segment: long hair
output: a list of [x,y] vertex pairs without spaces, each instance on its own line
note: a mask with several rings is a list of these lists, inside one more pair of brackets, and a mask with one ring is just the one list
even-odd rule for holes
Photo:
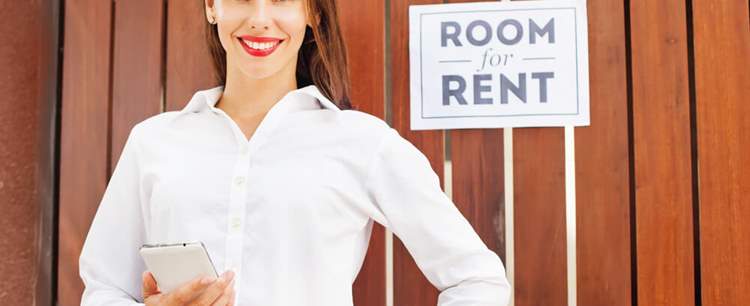
[[[299,51],[296,72],[297,84],[299,88],[310,85],[316,85],[324,95],[341,109],[351,109],[350,98],[350,91],[347,66],[346,51],[340,28],[335,0],[305,0],[313,25],[306,28],[304,39]],[[214,65],[217,80],[221,86],[226,84],[226,52],[220,42],[217,25],[205,21],[207,41]]]

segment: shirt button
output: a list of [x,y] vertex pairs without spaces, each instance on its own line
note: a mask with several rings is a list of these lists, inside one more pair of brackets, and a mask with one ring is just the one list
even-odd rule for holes
[[245,178],[241,176],[240,177],[236,177],[234,181],[235,181],[235,185],[240,186],[245,182]]
[[237,230],[239,229],[241,225],[241,221],[239,217],[233,217],[231,220],[231,229],[233,230]]

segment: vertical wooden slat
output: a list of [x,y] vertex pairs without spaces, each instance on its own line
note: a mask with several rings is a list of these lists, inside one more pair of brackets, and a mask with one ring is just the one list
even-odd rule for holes
[[514,223],[515,295],[515,306],[536,305],[567,305],[567,281],[565,173],[565,147],[564,128],[517,128],[513,130]]
[[677,0],[662,1],[630,1],[630,22],[632,53],[632,98],[635,182],[637,269],[637,296],[639,305],[694,305],[694,277],[691,170],[691,152],[689,102],[689,88],[685,1]]
[[[408,5],[415,4],[439,3],[439,0],[424,0],[420,1],[406,0],[390,0],[390,39],[392,92],[392,126],[424,153],[430,161],[432,167],[439,177],[443,187],[444,155],[443,131],[411,131],[409,121],[410,115],[409,106],[410,96],[409,92],[408,13]],[[399,306],[419,306],[436,305],[438,291],[427,280],[417,266],[401,241],[394,237],[394,305]]]
[[206,89],[218,85],[215,78],[214,69],[206,40],[205,25],[204,0],[167,0],[167,45],[166,50],[165,111],[169,111],[182,109],[197,90]]
[[[505,260],[505,246],[504,185],[503,144],[503,129],[459,129],[450,131],[451,144],[452,182],[452,199],[463,214],[470,222],[487,246],[500,255],[501,259]],[[452,0],[448,2],[467,2],[476,0]]]
[[[380,0],[338,1],[339,19],[347,48],[351,87],[351,98],[353,108],[371,114],[385,120],[385,86],[384,82],[385,66],[385,4]],[[360,306],[384,306],[386,302],[385,228],[376,222],[373,227],[369,245],[363,265],[353,285],[353,294],[354,304]]]
[[112,79],[112,118],[110,171],[113,171],[132,126],[148,117],[161,112],[161,105],[163,70],[163,44],[164,2],[151,0],[115,1],[114,40]]
[[60,169],[58,287],[58,305],[72,306],[79,305],[83,287],[78,274],[78,258],[89,227],[105,189],[108,175],[108,142],[110,102],[110,62],[112,7],[112,1],[90,0],[74,0],[65,2],[65,21],[63,75],[62,102],[62,136]]
[[54,261],[52,255],[55,209],[54,205],[56,160],[55,155],[57,97],[58,39],[59,6],[54,1],[21,1],[9,3],[4,1],[0,15],[0,40],[6,43],[0,45],[0,92],[4,93],[0,99],[0,213],[0,248],[1,252],[0,263],[0,305],[31,305],[35,302],[51,304]]
[[750,305],[750,223],[746,220],[750,213],[750,175],[748,171],[750,143],[750,105],[747,100],[750,95],[750,57],[750,35],[748,1],[715,1],[693,0],[693,11],[695,81],[700,201],[700,250],[702,306],[732,305]]
[[467,129],[467,130],[451,130],[452,199],[462,213],[468,220],[487,246],[505,260],[504,174],[503,161],[503,135],[501,129]]
[[384,82],[385,66],[385,6],[382,0],[361,0],[357,1],[337,1],[340,22],[348,53],[348,62],[352,96],[352,104],[358,110],[369,113],[383,119],[385,118]]
[[563,128],[515,128],[513,139],[514,173],[515,271],[515,306],[536,305],[567,305],[565,200],[564,133]]
[[628,127],[626,43],[623,2],[614,0],[588,1],[589,31],[590,102],[591,126],[575,128],[577,208],[577,301],[579,306],[597,306],[602,305],[621,306],[632,305],[631,292],[630,237]]

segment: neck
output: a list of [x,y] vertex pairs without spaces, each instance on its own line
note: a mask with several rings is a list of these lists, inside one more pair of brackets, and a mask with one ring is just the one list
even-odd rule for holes
[[269,109],[289,92],[293,90],[297,89],[297,84],[295,70],[286,67],[277,73],[267,78],[260,79],[250,78],[240,70],[229,68],[237,66],[228,64],[226,83],[221,97],[215,106],[230,114],[240,117],[253,117],[267,113]]

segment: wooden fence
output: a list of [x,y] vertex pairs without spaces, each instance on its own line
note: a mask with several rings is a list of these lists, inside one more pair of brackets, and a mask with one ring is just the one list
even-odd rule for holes
[[[441,3],[435,0],[339,0],[339,7],[350,58],[354,107],[385,119],[425,153],[455,202],[486,243],[503,258],[514,283],[514,305],[750,305],[750,179],[750,72],[750,11],[746,0],[663,0],[655,1],[589,0],[589,30],[591,126],[575,128],[568,138],[574,140],[572,179],[566,180],[566,138],[564,128],[481,129],[419,132],[409,130],[408,4]],[[202,0],[67,0],[64,6],[64,23],[57,299],[61,306],[79,305],[82,290],[77,262],[86,233],[131,126],[151,115],[182,108],[195,90],[214,86],[210,60],[204,41]],[[376,225],[364,265],[354,285],[355,306],[428,306],[437,304],[437,291],[427,282],[398,238]],[[575,184],[575,234],[566,231],[566,184]]]

